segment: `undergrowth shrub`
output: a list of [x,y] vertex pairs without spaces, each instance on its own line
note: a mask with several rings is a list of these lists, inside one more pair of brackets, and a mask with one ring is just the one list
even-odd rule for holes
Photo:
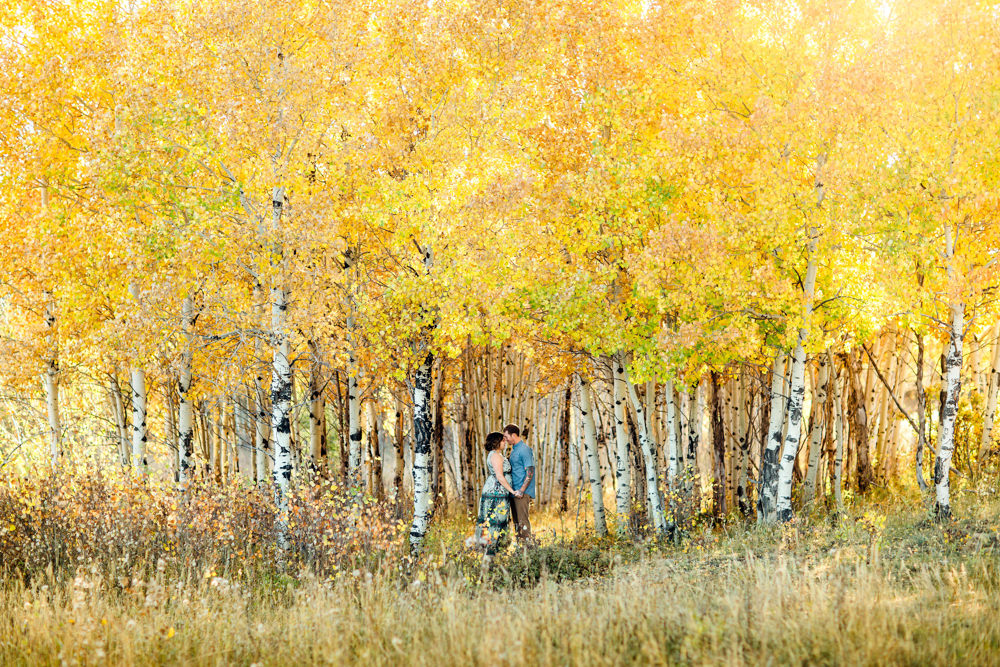
[[[59,578],[73,575],[79,568],[108,577],[159,566],[177,574],[240,577],[272,572],[279,559],[274,530],[276,512],[272,493],[246,484],[217,485],[196,480],[183,494],[172,485],[138,479],[128,474],[84,469],[34,477],[0,476],[0,566],[29,580],[44,572]],[[363,497],[356,504],[352,494],[337,484],[326,480],[296,486],[290,500],[289,549],[285,557],[285,571],[306,569],[323,578],[346,571],[401,568],[405,558],[405,523],[393,518],[390,508]]]

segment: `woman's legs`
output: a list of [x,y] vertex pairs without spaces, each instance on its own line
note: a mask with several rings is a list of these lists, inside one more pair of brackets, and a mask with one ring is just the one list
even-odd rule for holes
[[[492,555],[496,553],[506,544],[511,513],[509,503],[505,497],[489,498],[489,508],[486,514],[487,534],[488,539],[487,554]],[[483,504],[481,502],[481,514]]]

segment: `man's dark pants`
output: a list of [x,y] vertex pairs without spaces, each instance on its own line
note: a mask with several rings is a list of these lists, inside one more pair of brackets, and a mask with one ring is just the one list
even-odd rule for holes
[[529,512],[530,504],[532,499],[527,494],[519,498],[511,496],[512,518],[514,522],[515,530],[519,544],[523,546],[529,545],[533,543],[530,523]]

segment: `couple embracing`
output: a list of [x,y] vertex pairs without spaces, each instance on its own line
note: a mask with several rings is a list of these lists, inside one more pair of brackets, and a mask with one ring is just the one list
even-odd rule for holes
[[[513,520],[519,545],[527,547],[533,544],[529,515],[530,502],[535,496],[535,466],[532,450],[521,437],[520,430],[516,425],[507,425],[502,432],[491,433],[486,437],[485,447],[487,454],[487,477],[480,499],[475,541],[480,546],[484,546],[488,555],[493,555],[505,545],[510,522]],[[509,458],[504,455],[509,446],[510,450]]]

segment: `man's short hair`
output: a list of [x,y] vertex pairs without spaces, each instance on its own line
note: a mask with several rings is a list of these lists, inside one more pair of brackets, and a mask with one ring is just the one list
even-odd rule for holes
[[506,434],[517,436],[520,436],[520,430],[518,426],[511,424],[506,425],[502,431]]

